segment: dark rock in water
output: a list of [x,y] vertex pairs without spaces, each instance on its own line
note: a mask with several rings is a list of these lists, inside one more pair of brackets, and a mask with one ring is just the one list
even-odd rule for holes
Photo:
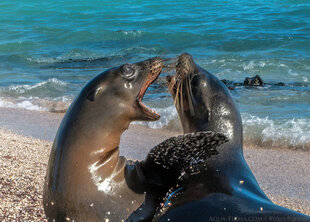
[[259,75],[254,76],[256,77],[249,78],[251,77],[246,77],[243,83],[244,86],[263,86],[264,84],[263,80],[262,79]]
[[281,82],[274,84],[276,86],[285,86],[285,83]]
[[220,80],[229,88],[227,89],[234,90],[235,88],[235,83],[232,81],[224,79]]

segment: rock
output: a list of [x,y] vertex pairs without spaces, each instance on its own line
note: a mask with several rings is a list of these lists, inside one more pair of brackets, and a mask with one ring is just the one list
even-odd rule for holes
[[277,86],[285,86],[285,83],[281,82],[279,82],[273,85]]
[[229,80],[224,79],[220,80],[229,88],[227,89],[234,90],[236,85],[235,84],[234,82]]
[[243,83],[244,86],[263,86],[264,84],[264,83],[262,79],[259,75],[257,75],[251,78],[250,77],[246,77]]

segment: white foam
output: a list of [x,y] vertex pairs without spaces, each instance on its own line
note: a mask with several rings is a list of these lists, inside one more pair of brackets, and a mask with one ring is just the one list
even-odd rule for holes
[[34,97],[29,97],[7,98],[0,98],[0,107],[11,108],[19,108],[29,110],[41,111],[58,112],[65,112],[73,100],[68,97],[64,96],[55,98],[41,99],[43,98]]
[[306,77],[302,77],[302,78],[304,82],[308,82],[308,78]]
[[271,120],[267,117],[263,118],[248,114],[242,114],[242,118],[243,122],[244,130],[245,141],[250,143],[254,141],[258,142],[263,145],[265,144],[274,146],[283,147],[300,147],[305,149],[309,147],[310,143],[310,119],[292,119],[284,121],[276,120],[278,121]]
[[24,101],[15,103],[8,101],[6,101],[0,98],[0,107],[11,108],[20,108],[30,110],[43,111],[47,111],[47,109],[43,107],[41,107],[37,105],[35,105],[29,101]]
[[141,36],[142,32],[141,30],[130,30],[128,31],[122,31],[122,33],[124,33],[126,35],[130,35],[136,37],[137,36]]
[[288,74],[295,77],[296,76],[298,76],[298,73],[294,72],[293,70],[289,69],[288,72]]
[[265,67],[266,66],[266,62],[260,61],[259,64],[260,67]]
[[61,57],[55,57],[57,58],[49,57],[42,57],[38,58],[28,57],[27,59],[29,62],[41,64],[52,64],[63,60],[63,58]]
[[[22,94],[26,92],[27,91],[35,89],[42,87],[43,87],[48,84],[50,84],[58,86],[66,87],[67,85],[68,84],[56,78],[51,78],[46,81],[40,82],[36,84],[32,85],[26,85],[28,84],[23,85],[11,86],[8,88],[9,91],[16,91],[18,93]],[[2,90],[3,91],[7,90],[4,88]]]
[[253,61],[251,61],[247,64],[244,64],[243,67],[244,70],[252,70],[253,69],[255,65]]
[[160,108],[151,108],[154,110],[158,113],[159,113],[161,117],[160,120],[152,122],[148,121],[138,121],[132,123],[135,124],[146,126],[150,128],[156,129],[161,128],[165,128],[173,121],[178,119],[178,115],[176,110],[174,106],[168,106],[170,107]]

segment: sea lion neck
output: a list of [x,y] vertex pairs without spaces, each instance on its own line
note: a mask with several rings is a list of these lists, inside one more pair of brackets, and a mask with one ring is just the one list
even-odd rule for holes
[[[236,154],[239,155],[238,151],[242,151],[242,123],[240,114],[228,90],[222,86],[220,81],[215,77],[206,71],[202,70],[201,71],[190,76],[190,87],[187,81],[183,81],[182,103],[178,110],[181,121],[183,132],[187,133],[203,131],[211,131],[219,133],[222,133],[227,136],[228,140],[236,146],[228,146],[231,148],[223,150],[224,152],[228,152],[232,155]],[[190,102],[192,105],[192,111],[190,108]],[[188,109],[184,109],[184,107],[189,107]]]
[[[120,141],[121,134],[128,128],[130,121],[124,117],[120,116],[121,117],[115,118],[112,114],[108,114],[102,113],[107,117],[100,119],[94,119],[87,115],[83,115],[83,112],[77,113],[75,118],[69,111],[66,115],[61,125],[60,130],[60,134],[68,136],[63,136],[60,138],[56,138],[62,140],[62,146],[64,149],[71,150],[76,154],[95,157],[94,153],[100,153],[96,151],[103,150],[104,154],[105,153],[118,148]],[[72,136],[76,139],[75,140],[67,139],[72,137]],[[72,127],[73,124],[76,127]]]
[[[53,167],[49,175],[49,183],[54,190],[62,189],[63,190],[68,190],[70,185],[73,180],[68,181],[65,175],[71,175],[74,180],[80,187],[87,186],[91,186],[95,183],[93,177],[96,179],[95,174],[99,174],[103,178],[108,177],[113,174],[113,170],[117,165],[119,161],[119,150],[120,136],[128,125],[129,121],[121,117],[116,120],[116,118],[105,118],[93,123],[92,118],[88,118],[81,112],[73,112],[75,109],[69,109],[64,118],[60,126],[53,145],[51,159]],[[109,165],[108,170],[105,166]],[[122,123],[123,127],[119,128]],[[61,168],[63,170],[57,170]]]

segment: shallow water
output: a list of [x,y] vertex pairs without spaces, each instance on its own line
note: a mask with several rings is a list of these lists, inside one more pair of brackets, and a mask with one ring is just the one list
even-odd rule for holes
[[[292,86],[280,87],[260,87],[253,89],[237,87],[232,93],[242,113],[246,143],[268,146],[281,146],[297,148],[310,148],[310,5],[309,1],[290,0],[266,2],[260,1],[190,1],[163,1],[149,2],[133,1],[129,2],[121,1],[52,1],[39,2],[34,0],[18,1],[0,1],[0,106],[13,107],[56,112],[65,110],[84,84],[94,76],[108,68],[120,65],[124,63],[138,61],[154,56],[174,57],[183,52],[190,52],[201,66],[220,78],[241,82],[248,76],[260,75],[264,81],[272,83],[278,82],[297,83]],[[146,124],[154,128],[178,128],[177,116],[168,93],[157,83],[149,89],[144,101],[161,112],[162,117],[160,121]]]

